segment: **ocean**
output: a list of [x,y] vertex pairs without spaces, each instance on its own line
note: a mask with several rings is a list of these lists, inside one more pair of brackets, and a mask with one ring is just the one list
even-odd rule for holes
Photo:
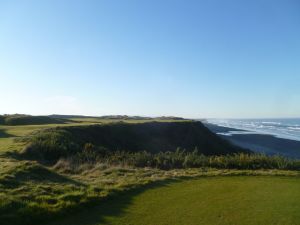
[[247,134],[251,133],[264,134],[269,134],[277,137],[282,138],[293,140],[300,141],[300,118],[288,118],[284,119],[207,119],[206,121],[209,123],[225,127],[233,128],[244,131],[231,131],[224,133],[218,133],[220,134],[229,136],[233,134]]

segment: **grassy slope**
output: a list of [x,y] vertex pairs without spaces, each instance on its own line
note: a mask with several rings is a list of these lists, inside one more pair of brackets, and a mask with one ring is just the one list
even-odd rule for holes
[[172,122],[172,120],[115,120],[109,119],[93,118],[71,118],[68,123],[60,124],[51,124],[29,125],[19,125],[15,126],[3,125],[0,124],[0,155],[8,152],[21,150],[26,144],[18,139],[25,137],[27,137],[31,135],[40,130],[56,127],[75,126],[83,126],[95,124],[106,124],[118,122],[122,121],[128,123],[142,123],[151,121],[166,122]]
[[95,124],[93,123],[86,122],[84,123],[79,123],[81,124],[76,123],[62,124],[56,124],[34,125],[26,125],[14,126],[0,125],[0,154],[3,153],[14,150],[20,150],[24,147],[24,143],[23,143],[18,139],[25,137],[27,137],[31,135],[35,132],[39,130],[60,126],[72,126]]
[[[120,171],[109,168],[108,169],[100,168],[103,173],[99,174],[92,178],[86,175],[79,174],[75,176],[68,174],[60,174],[52,169],[41,165],[35,162],[15,159],[9,153],[15,151],[20,151],[25,145],[21,138],[30,136],[39,130],[59,126],[71,126],[86,125],[100,123],[109,123],[112,121],[98,120],[93,121],[84,121],[66,124],[27,125],[21,126],[8,126],[0,125],[0,218],[1,224],[37,224],[46,218],[51,218],[54,214],[58,215],[62,212],[66,213],[66,208],[69,213],[75,208],[81,207],[87,203],[91,203],[108,195],[117,190],[121,190],[129,186],[133,186],[141,184],[149,180],[162,179],[166,177],[160,172],[157,177],[152,177],[154,172],[144,174],[142,170],[126,173],[126,177],[133,177],[124,181],[124,175],[120,176]],[[85,180],[81,177],[88,177],[91,179]],[[133,123],[136,121],[129,121],[128,122]]]
[[192,152],[196,147],[200,153],[207,155],[217,155],[244,152],[248,151],[232,145],[207,129],[201,122],[188,122],[176,122],[168,123],[164,122],[130,123],[113,123],[104,125],[90,126],[84,126],[62,127],[54,129],[50,129],[37,135],[32,139],[30,144],[23,153],[28,157],[34,159],[45,160],[55,162],[60,158],[70,156],[80,152],[84,149],[85,144],[90,143],[99,148],[104,148],[111,152],[119,151],[138,152],[145,151],[153,153],[171,151],[175,151],[178,147]]
[[253,224],[257,225],[272,224],[278,224],[291,225],[300,224],[300,179],[289,177],[255,177],[240,176],[236,177],[216,177],[196,179],[172,183],[165,182],[152,189],[132,192],[106,202],[100,206],[88,212],[84,212],[66,220],[54,224],[61,225],[73,224],[76,225],[98,225],[102,224],[119,225],[123,224],[132,225],[154,225],[172,224],[175,225],[187,224],[191,225],[229,224]]
[[[9,151],[21,150],[24,146],[23,142],[18,140],[18,139],[29,136],[40,130],[46,129],[49,128],[71,126],[82,126],[96,124],[103,124],[115,122],[119,122],[119,120],[108,120],[93,118],[74,118],[71,120],[68,121],[70,122],[63,124],[51,124],[29,125],[19,125],[15,126],[3,125],[0,124],[0,155]],[[142,122],[146,122],[144,121],[139,121],[129,120],[125,122],[131,123]]]
[[[197,176],[236,174],[252,175],[255,174],[272,174],[275,172],[253,171],[226,171],[214,170],[206,172],[198,169],[163,171],[159,170],[112,168],[107,168],[100,166],[79,174],[64,174],[47,167],[42,166],[35,162],[27,161],[21,161],[17,159],[10,158],[6,153],[21,150],[25,144],[20,139],[31,135],[38,130],[52,127],[61,126],[86,125],[100,123],[107,123],[116,122],[116,120],[90,119],[75,119],[76,123],[17,126],[6,126],[0,125],[0,210],[1,224],[20,224],[24,225],[29,224],[39,224],[38,217],[40,212],[46,212],[47,218],[44,213],[40,216],[41,221],[47,220],[52,217],[55,213],[68,209],[65,213],[71,214],[73,217],[72,207],[78,207],[79,203],[84,203],[94,199],[100,200],[116,192],[125,190],[154,181],[184,176],[192,177]],[[118,212],[120,209],[117,203],[119,198],[115,198],[111,204],[109,210]],[[299,176],[299,172],[277,171],[274,173],[291,176]],[[94,211],[88,217],[103,218],[103,214]],[[9,222],[8,217],[14,218],[18,217],[20,221]],[[125,122],[134,123],[146,122],[141,120],[135,121],[129,120]],[[15,213],[19,208],[22,216],[22,217]],[[126,196],[131,199],[132,194],[130,191]],[[122,221],[116,217],[111,220]],[[135,222],[141,224],[139,220]],[[294,193],[295,197],[299,196]]]

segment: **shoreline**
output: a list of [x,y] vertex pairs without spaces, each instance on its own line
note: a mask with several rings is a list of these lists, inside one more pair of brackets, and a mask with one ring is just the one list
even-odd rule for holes
[[[291,158],[296,158],[300,159],[300,141],[293,140],[282,138],[267,134],[261,134],[250,131],[232,128],[220,126],[213,124],[205,122],[204,125],[211,131],[224,139],[229,141],[234,144],[240,147],[246,148],[252,151],[259,153],[264,153],[268,155],[280,155]],[[238,132],[236,133],[231,133],[229,136],[224,134],[229,132]]]

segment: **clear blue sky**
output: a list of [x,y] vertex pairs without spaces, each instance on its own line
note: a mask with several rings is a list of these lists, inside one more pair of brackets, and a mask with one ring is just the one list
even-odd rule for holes
[[113,114],[144,115],[154,116],[169,115],[197,118],[211,117],[300,117],[300,0],[261,0],[257,1],[225,0],[183,1],[167,0],[135,0],[80,1],[48,0],[25,1],[1,0],[0,8],[0,113],[53,114],[51,113],[96,115]]

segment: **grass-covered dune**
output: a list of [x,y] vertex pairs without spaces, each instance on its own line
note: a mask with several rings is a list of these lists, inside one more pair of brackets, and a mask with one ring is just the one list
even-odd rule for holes
[[67,122],[67,120],[58,118],[52,118],[48,116],[35,116],[27,115],[17,114],[15,115],[0,115],[0,125],[31,125],[50,124],[61,124]]
[[135,152],[146,151],[152,153],[164,152],[169,151],[174,151],[178,148],[184,149],[191,152],[197,148],[198,152],[205,155],[214,155],[231,154],[241,152],[248,152],[248,151],[235,146],[222,139],[210,131],[200,122],[147,122],[145,123],[115,123],[100,125],[61,127],[48,129],[40,132],[31,139],[30,143],[24,151],[24,155],[34,158],[51,161],[55,161],[62,157],[66,157],[83,151],[86,145],[92,146],[97,152],[106,151],[112,152],[117,151]]

